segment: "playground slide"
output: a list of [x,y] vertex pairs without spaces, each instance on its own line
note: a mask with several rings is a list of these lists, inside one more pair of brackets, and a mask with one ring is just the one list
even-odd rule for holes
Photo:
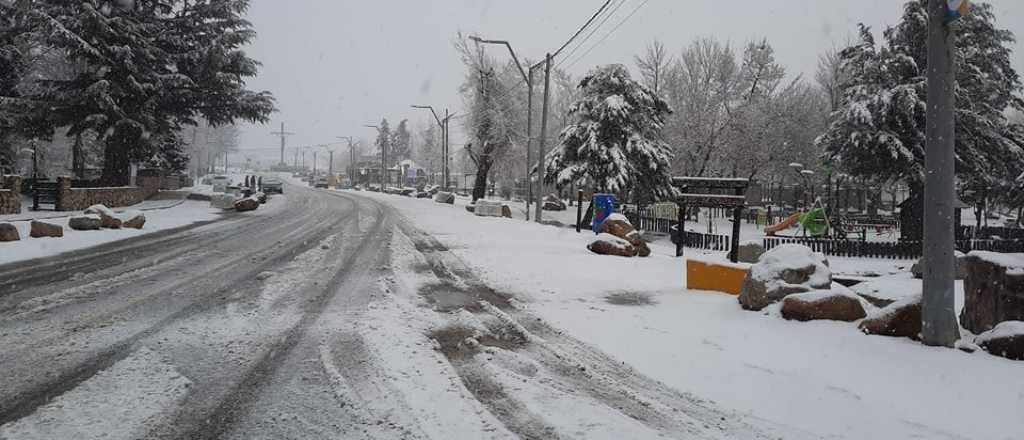
[[795,213],[780,223],[775,225],[767,226],[765,229],[766,234],[769,236],[773,236],[777,233],[784,230],[789,228],[799,223],[801,217],[801,213]]

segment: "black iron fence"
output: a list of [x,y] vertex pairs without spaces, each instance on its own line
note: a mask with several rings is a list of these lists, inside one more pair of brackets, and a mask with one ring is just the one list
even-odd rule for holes
[[[851,240],[814,239],[766,237],[763,242],[766,250],[771,249],[779,245],[791,243],[804,245],[817,252],[831,256],[894,259],[916,259],[922,257],[922,241],[875,242]],[[973,251],[988,251],[1004,253],[1024,253],[1024,238],[1015,240],[956,240],[956,249],[965,253]]]

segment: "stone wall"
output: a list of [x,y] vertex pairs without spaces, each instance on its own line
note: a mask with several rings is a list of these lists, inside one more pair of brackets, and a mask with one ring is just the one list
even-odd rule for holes
[[95,188],[71,188],[71,177],[58,177],[57,211],[76,211],[83,210],[95,204],[102,204],[109,207],[123,207],[137,204],[156,194],[159,190],[162,183],[162,178],[156,177],[141,177],[137,179],[138,186]]
[[21,213],[21,176],[5,175],[0,182],[0,211],[0,215],[15,214]]

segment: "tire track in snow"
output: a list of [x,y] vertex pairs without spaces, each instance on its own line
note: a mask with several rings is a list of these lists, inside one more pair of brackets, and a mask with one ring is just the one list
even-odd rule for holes
[[[127,337],[53,376],[12,396],[6,396],[0,404],[0,425],[17,420],[30,414],[53,398],[68,392],[98,373],[109,368],[132,353],[132,348],[138,341],[151,336],[179,321],[208,309],[233,301],[223,294],[246,286],[243,280],[254,280],[257,274],[280,264],[317,245],[318,239],[328,235],[333,226],[347,221],[354,213],[348,213],[339,217],[320,219],[311,227],[294,232],[298,234],[295,240],[284,246],[272,244],[263,249],[257,255],[266,254],[261,262],[242,271],[232,273],[242,261],[253,258],[253,254],[245,254],[225,261],[210,270],[145,297],[149,298],[181,290],[187,286],[210,279],[218,279],[218,275],[228,275],[226,281],[213,291],[190,289],[206,293],[202,296],[150,326]],[[105,315],[116,315],[120,311],[116,311]]]
[[[672,389],[661,383],[641,375],[630,367],[554,329],[538,318],[512,305],[484,304],[485,312],[524,331],[523,339],[530,342],[515,350],[536,362],[552,375],[562,389],[584,393],[592,399],[629,418],[638,421],[654,430],[683,438],[736,439],[770,439],[769,435],[738,419],[739,415],[714,408],[712,404]],[[524,421],[519,408],[523,404],[497,387],[496,382],[481,371],[466,367],[466,362],[450,355],[449,360],[459,373],[468,388],[514,432],[525,437],[550,438],[550,433],[531,430],[535,426],[543,426],[544,422],[535,418]],[[441,281],[455,285],[469,285],[473,290],[490,289],[474,275],[470,268],[435,238],[419,231],[404,220],[400,225],[417,250],[429,263],[431,270]]]

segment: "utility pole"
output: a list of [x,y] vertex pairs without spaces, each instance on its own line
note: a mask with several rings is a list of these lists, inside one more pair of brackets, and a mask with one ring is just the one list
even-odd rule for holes
[[333,178],[334,174],[333,167],[333,150],[329,150],[329,168],[328,173],[329,179]]
[[418,109],[426,109],[430,110],[441,131],[442,169],[442,175],[444,182],[442,186],[445,191],[448,191],[449,171],[448,160],[450,155],[448,154],[449,148],[449,121],[457,114],[451,114],[446,107],[444,120],[440,118],[432,106],[426,105],[413,105],[410,107]]
[[[381,174],[379,177],[380,185],[381,183],[380,191],[384,192],[384,145],[377,145],[381,150],[381,156],[382,160],[381,163]],[[378,140],[380,137],[380,127],[376,125],[368,124],[364,124],[364,127],[376,129],[378,133]]]
[[954,301],[955,247],[954,229],[955,171],[955,85],[954,58],[955,44],[954,33],[947,22],[951,12],[948,0],[928,0],[928,7],[926,143],[923,258],[924,264],[922,310],[922,342],[927,345],[953,347],[960,336]]
[[317,176],[317,151],[313,151],[313,177]]
[[545,72],[544,87],[541,128],[537,165],[538,181],[538,187],[536,204],[535,209],[535,219],[538,223],[542,222],[544,182],[544,164],[549,106],[550,86],[550,76],[551,70],[552,56],[549,52],[545,58]]
[[286,132],[285,129],[284,123],[282,121],[280,131],[276,132],[272,132],[271,134],[276,136],[280,136],[280,143],[281,141],[280,150],[280,165],[285,167],[285,156],[286,137],[295,134],[295,133]]

